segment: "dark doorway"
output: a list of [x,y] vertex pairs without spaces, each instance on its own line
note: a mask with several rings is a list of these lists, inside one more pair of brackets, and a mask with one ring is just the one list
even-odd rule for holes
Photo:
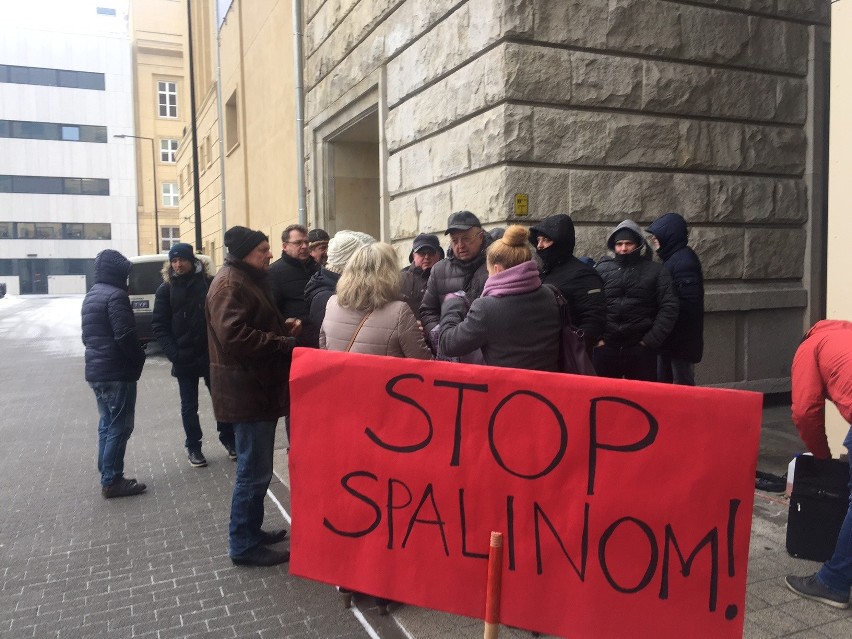
[[29,259],[21,261],[20,284],[21,294],[48,294],[47,259]]

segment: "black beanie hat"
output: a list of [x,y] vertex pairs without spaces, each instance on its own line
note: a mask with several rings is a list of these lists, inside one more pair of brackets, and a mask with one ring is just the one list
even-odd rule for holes
[[177,243],[170,248],[168,255],[170,261],[175,258],[179,258],[187,260],[194,263],[196,259],[193,251],[193,247],[187,243]]
[[629,228],[621,228],[613,234],[611,240],[613,244],[618,241],[623,240],[627,240],[635,243],[640,246],[643,242],[643,238],[631,229]]
[[259,244],[264,241],[268,241],[269,237],[259,231],[255,231],[242,226],[234,226],[226,231],[224,237],[224,242],[230,254],[240,259],[245,257]]

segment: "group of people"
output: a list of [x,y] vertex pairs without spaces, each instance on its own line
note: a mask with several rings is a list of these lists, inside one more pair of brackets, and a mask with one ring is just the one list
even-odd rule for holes
[[[444,234],[450,238],[446,254],[437,235],[421,234],[414,239],[405,269],[399,270],[396,249],[362,232],[343,230],[333,235],[292,224],[282,232],[282,255],[273,265],[268,236],[238,225],[225,232],[227,258],[212,280],[186,245],[174,245],[163,268],[164,282],[156,294],[154,331],[178,381],[188,458],[193,467],[205,466],[198,420],[198,380],[203,379],[210,389],[220,440],[237,465],[230,524],[229,555],[235,564],[272,565],[289,560],[289,553],[268,548],[286,537],[286,531],[263,531],[263,500],[272,475],[272,453],[277,421],[289,415],[289,366],[295,346],[388,356],[457,361],[557,372],[562,320],[556,290],[567,300],[572,322],[579,330],[599,376],[694,385],[694,367],[703,353],[703,275],[698,257],[688,245],[687,223],[678,213],[667,213],[643,230],[630,219],[618,224],[607,238],[608,255],[593,263],[575,256],[575,228],[569,215],[552,215],[529,228],[515,224],[498,233],[487,233],[472,211],[451,213]],[[133,404],[145,354],[136,338],[125,285],[130,263],[116,251],[106,250],[96,257],[96,283],[83,304],[83,338],[86,345],[86,376],[96,395],[100,414],[98,463],[104,497],[140,494],[146,486],[123,475],[124,450],[133,427]]]

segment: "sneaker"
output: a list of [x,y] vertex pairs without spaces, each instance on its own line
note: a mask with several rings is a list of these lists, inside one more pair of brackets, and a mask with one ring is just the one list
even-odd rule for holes
[[225,444],[226,449],[228,457],[231,461],[236,461],[238,457],[236,449],[233,445]]
[[824,585],[817,579],[817,574],[803,577],[788,575],[785,579],[785,583],[790,590],[800,596],[820,602],[841,609],[847,609],[850,605],[848,592],[844,594],[836,591]]
[[257,546],[249,551],[240,555],[230,557],[232,561],[235,565],[255,566],[272,566],[288,562],[291,554],[287,551],[277,551],[269,549],[263,546]]
[[286,529],[276,529],[278,530],[266,531],[260,530],[260,545],[271,545],[282,542],[286,539],[288,532]]
[[146,489],[145,483],[139,483],[136,479],[120,477],[113,481],[110,485],[102,487],[102,496],[105,498],[111,498],[137,495],[143,493]]
[[203,454],[202,454],[200,450],[190,450],[188,453],[188,457],[190,464],[194,467],[198,468],[207,466],[207,461]]

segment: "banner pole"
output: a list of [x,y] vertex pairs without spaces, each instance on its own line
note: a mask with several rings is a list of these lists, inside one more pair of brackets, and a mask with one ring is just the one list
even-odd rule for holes
[[502,583],[503,551],[503,534],[499,532],[491,532],[488,563],[484,639],[497,639],[499,635],[501,590]]

